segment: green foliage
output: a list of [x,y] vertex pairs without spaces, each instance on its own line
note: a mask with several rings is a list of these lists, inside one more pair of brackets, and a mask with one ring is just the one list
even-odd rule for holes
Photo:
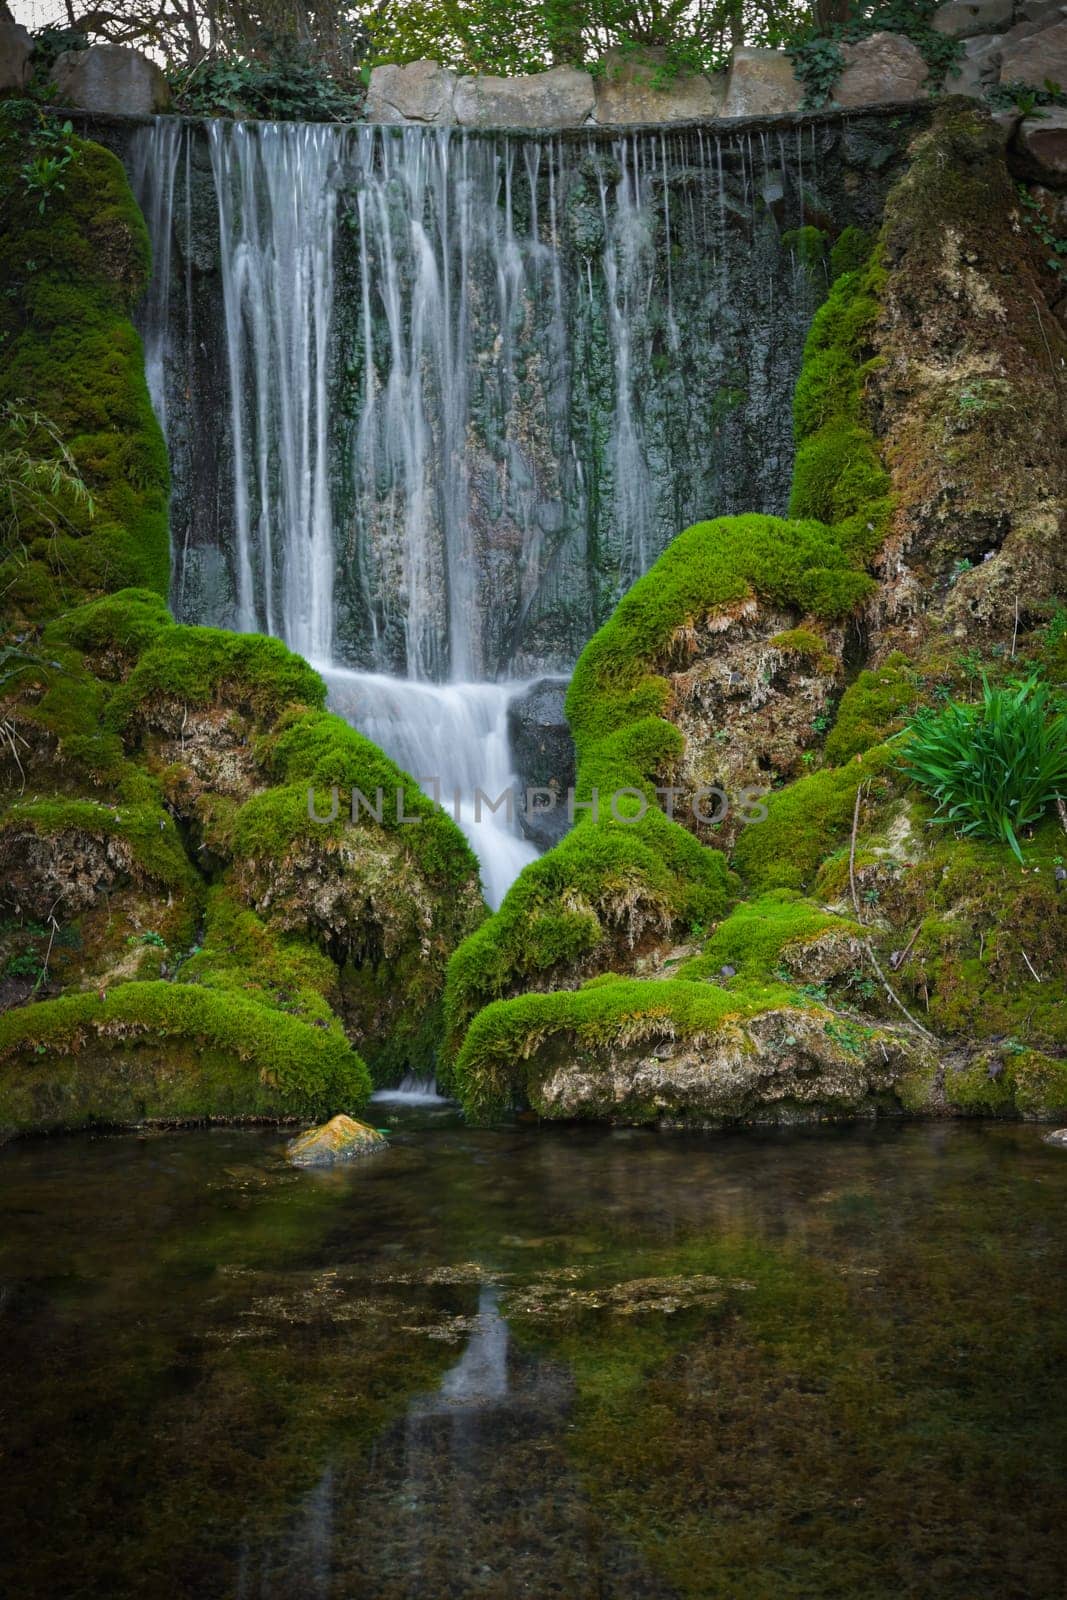
[[653,87],[666,87],[680,70],[714,70],[724,66],[741,27],[746,44],[780,46],[806,8],[786,0],[744,9],[734,0],[667,0],[650,6],[637,0],[452,0],[384,0],[370,20],[374,61],[410,61],[430,57],[465,72],[512,74],[541,71],[551,65],[564,63],[605,71],[600,60],[608,49],[647,60],[652,51]]
[[310,122],[351,122],[362,112],[364,89],[361,80],[340,82],[312,50],[289,41],[280,41],[262,59],[238,54],[208,57],[172,78],[175,109],[192,116],[224,116]]
[[20,400],[0,402],[0,555],[18,546],[24,521],[31,520],[56,529],[64,519],[64,504],[83,509],[90,521],[95,513],[94,502],[83,477],[55,424],[44,414]]
[[322,1116],[360,1109],[371,1093],[368,1070],[336,1027],[312,1026],[286,1013],[257,1004],[235,991],[157,981],[119,985],[102,998],[94,991],[74,993],[0,1015],[0,1126],[75,1127],[88,1123],[148,1119],[198,1120],[218,1116]]
[[65,191],[65,177],[67,169],[74,158],[73,129],[69,121],[55,134],[49,129],[37,138],[37,147],[19,169],[24,193],[40,216],[44,215],[50,200]]
[[935,710],[922,710],[912,719],[901,765],[908,776],[936,800],[941,820],[963,833],[1006,843],[1022,862],[1018,833],[1040,820],[1054,800],[1067,798],[1067,715],[1057,709],[1047,684],[1035,677],[994,689],[984,677],[982,703],[970,706],[952,701]]
[[1060,280],[1067,280],[1067,235],[1062,233],[1053,225],[1038,198],[1024,184],[1018,183],[1017,190],[1027,228],[1046,252],[1046,265]]
[[996,110],[1016,110],[1025,117],[1035,112],[1040,115],[1040,107],[1067,105],[1067,94],[1059,84],[1048,78],[1040,88],[1019,80],[997,83],[986,92],[986,100]]

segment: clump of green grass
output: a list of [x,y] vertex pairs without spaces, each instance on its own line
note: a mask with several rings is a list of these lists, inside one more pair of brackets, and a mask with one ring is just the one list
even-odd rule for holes
[[907,775],[935,799],[943,821],[956,827],[960,833],[1007,843],[1018,859],[1023,860],[1018,833],[1041,819],[1052,802],[1067,797],[1067,716],[1058,710],[1049,686],[1035,675],[999,688],[991,688],[984,676],[982,702],[967,705],[952,701],[937,710],[922,710],[912,720],[901,766]]

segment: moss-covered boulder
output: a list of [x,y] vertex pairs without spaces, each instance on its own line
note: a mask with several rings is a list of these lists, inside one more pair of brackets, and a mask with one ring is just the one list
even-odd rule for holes
[[517,1101],[526,1102],[542,1116],[715,1126],[754,1122],[791,1122],[900,1109],[892,1091],[901,1079],[935,1071],[936,1058],[922,1039],[898,1030],[845,1019],[779,985],[750,985],[733,991],[682,980],[653,983],[604,978],[577,992],[527,996],[486,1007],[473,1022],[456,1063],[456,1087],[470,1115],[483,1116]]
[[11,1010],[0,1016],[0,1134],[102,1125],[315,1116],[341,1109],[359,1110],[370,1094],[370,1076],[337,1024],[316,1026],[234,995],[191,984],[158,981],[126,983],[106,993],[82,992]]

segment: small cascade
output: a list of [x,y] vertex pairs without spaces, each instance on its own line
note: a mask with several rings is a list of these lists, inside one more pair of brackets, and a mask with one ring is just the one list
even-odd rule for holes
[[484,891],[489,905],[495,909],[522,868],[538,854],[536,847],[522,837],[517,824],[516,777],[512,767],[507,721],[508,702],[524,684],[429,684],[320,666],[328,686],[330,706],[382,748],[396,763],[418,780],[428,794],[453,815],[479,859]]

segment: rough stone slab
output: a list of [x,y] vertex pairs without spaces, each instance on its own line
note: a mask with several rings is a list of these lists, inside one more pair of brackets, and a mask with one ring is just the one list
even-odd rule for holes
[[964,41],[964,53],[955,71],[945,78],[945,93],[979,96],[985,88],[996,83],[1000,69],[1002,35],[984,35]]
[[726,88],[725,74],[710,76],[691,72],[679,73],[661,86],[657,82],[657,75],[665,65],[666,51],[644,50],[640,56],[613,50],[606,53],[602,61],[603,73],[595,82],[595,121],[603,125],[643,124],[713,118],[721,114]]
[[1013,0],[948,0],[933,13],[932,26],[939,32],[962,39],[998,32],[1011,27],[1013,22]]
[[1042,24],[1056,19],[1059,14],[1063,13],[1065,8],[1061,0],[1022,0],[1022,3],[1015,6],[1015,15],[1019,22],[1037,22]]
[[1027,176],[1056,191],[1067,189],[1067,108],[1049,106],[1042,117],[1029,117],[1022,121],[1016,133],[1013,153],[1013,168],[1021,165]]
[[584,125],[593,114],[596,102],[593,80],[589,74],[570,67],[558,67],[544,73],[506,78],[483,75],[458,78],[454,102],[456,122],[462,126],[560,129]]
[[743,47],[735,50],[731,62],[722,112],[723,117],[742,117],[787,114],[800,110],[804,99],[804,87],[796,77],[791,60],[781,51]]
[[453,123],[456,73],[432,60],[422,60],[404,65],[385,65],[374,68],[371,72],[365,107],[365,120],[371,123],[400,124],[410,122],[441,125]]
[[1012,42],[1008,35],[1003,42],[1000,76],[1001,83],[1023,83],[1041,88],[1048,79],[1067,89],[1067,18],[1050,27],[1044,28],[1024,39]]
[[8,17],[0,15],[0,91],[25,88],[31,75],[31,56],[35,46],[28,30]]
[[841,46],[845,64],[833,94],[834,102],[842,106],[858,106],[926,98],[927,65],[917,45],[900,35],[881,31],[861,41]]
[[170,100],[169,88],[159,67],[138,51],[116,44],[94,45],[85,50],[64,52],[57,58],[52,75],[57,88],[59,103],[100,114],[149,115],[165,110]]

